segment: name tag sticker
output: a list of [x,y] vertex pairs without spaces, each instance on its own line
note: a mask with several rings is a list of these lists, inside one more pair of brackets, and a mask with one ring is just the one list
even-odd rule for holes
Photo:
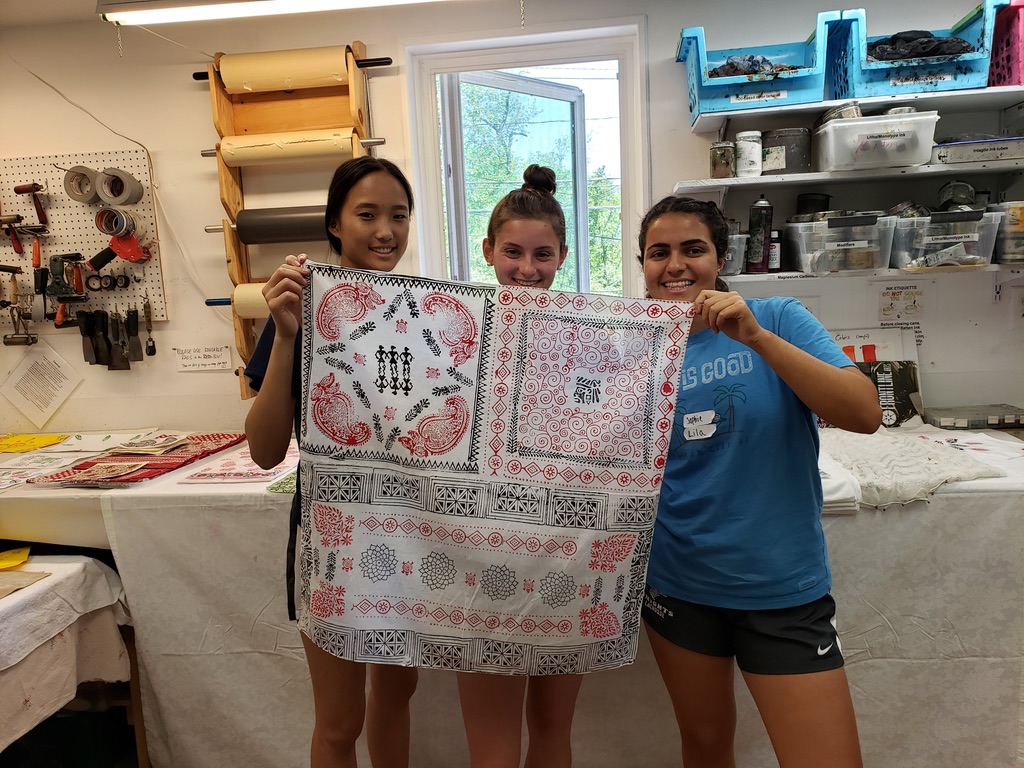
[[703,412],[689,413],[684,415],[683,420],[685,428],[685,436],[687,440],[697,440],[706,439],[712,436],[717,429],[717,425],[713,423],[717,413],[713,410],[701,411]]
[[701,440],[709,438],[715,434],[717,428],[717,424],[701,424],[693,426],[687,426],[685,430],[685,436],[688,441],[697,440]]

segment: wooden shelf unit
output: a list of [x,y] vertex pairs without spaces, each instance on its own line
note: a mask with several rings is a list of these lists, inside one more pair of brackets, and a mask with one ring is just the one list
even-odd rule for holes
[[[346,83],[339,85],[302,89],[229,94],[220,75],[219,64],[223,53],[218,53],[208,68],[213,123],[219,137],[330,129],[352,129],[352,157],[366,155],[361,139],[368,138],[369,113],[365,77],[356,62],[366,58],[365,44],[355,41],[346,47]],[[247,246],[240,240],[234,227],[238,214],[244,207],[244,168],[228,166],[225,162],[218,143],[216,154],[220,200],[227,216],[223,223],[227,272],[234,286],[252,281]],[[254,319],[239,318],[232,307],[235,343],[243,362],[248,363],[255,349]],[[240,367],[236,372],[239,377],[242,400],[254,397]]]

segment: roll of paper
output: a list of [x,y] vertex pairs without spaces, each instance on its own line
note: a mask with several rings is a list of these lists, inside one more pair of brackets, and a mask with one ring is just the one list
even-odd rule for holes
[[221,55],[218,62],[218,68],[227,93],[234,94],[303,89],[343,85],[347,82],[346,61],[346,50],[344,46],[325,47],[265,52]]
[[329,129],[262,134],[225,136],[220,143],[221,156],[228,167],[239,167],[253,165],[262,165],[309,160],[329,160],[336,164],[353,157],[353,130],[349,128]]
[[239,211],[236,222],[236,231],[239,240],[246,244],[263,244],[289,242],[309,242],[326,240],[325,224],[325,206],[306,206],[302,207],[254,209],[244,209]]
[[270,313],[267,303],[262,293],[263,283],[243,283],[235,287],[232,296],[232,303],[236,317],[244,319],[260,319],[268,317]]

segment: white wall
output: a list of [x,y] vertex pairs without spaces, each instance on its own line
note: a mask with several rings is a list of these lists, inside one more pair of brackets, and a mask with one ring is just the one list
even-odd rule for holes
[[[315,14],[260,20],[171,25],[152,28],[173,43],[135,28],[122,28],[123,57],[119,56],[116,29],[88,13],[91,0],[60,0],[50,23],[33,23],[51,3],[5,0],[13,8],[0,27],[0,74],[6,110],[0,125],[0,152],[5,157],[74,153],[136,147],[110,129],[143,143],[152,153],[164,213],[159,222],[170,321],[156,327],[157,354],[126,372],[98,370],[82,362],[78,332],[39,325],[40,336],[83,372],[86,380],[46,426],[51,429],[98,429],[158,425],[175,428],[241,429],[247,405],[239,399],[237,378],[230,372],[176,374],[170,349],[175,345],[234,344],[226,312],[204,307],[203,298],[230,293],[221,239],[202,230],[222,218],[214,163],[198,154],[216,143],[206,84],[192,81],[191,72],[206,69],[206,53],[270,50],[365,42],[369,56],[391,56],[397,65],[374,72],[370,85],[374,133],[388,140],[379,154],[412,169],[410,129],[399,59],[403,44],[521,34],[519,4],[508,0],[472,0],[400,8]],[[703,24],[711,48],[789,42],[809,34],[815,13],[830,6],[805,0],[771,3],[640,0],[624,5],[618,0],[526,0],[527,33],[600,24],[634,14],[646,17],[649,67],[651,186],[647,200],[670,192],[676,180],[706,176],[708,138],[689,133],[683,65],[674,62],[680,27]],[[938,404],[965,402],[1024,402],[1024,333],[1011,334],[1008,303],[993,304],[990,273],[961,280],[936,280],[934,327],[922,352],[926,398]],[[873,308],[864,281],[819,281],[823,321],[837,328],[872,324]],[[259,195],[256,173],[246,198],[260,206],[320,203],[326,180],[314,179],[288,193]],[[971,3],[938,0],[921,6],[912,26],[930,29],[948,28]],[[869,34],[897,31],[909,23],[905,5],[867,1]],[[7,401],[0,401],[0,430],[35,430]],[[25,349],[0,347],[0,381],[14,368]],[[108,124],[104,127],[40,82],[40,78]],[[277,255],[257,262],[268,270]],[[439,246],[415,242],[410,250]]]

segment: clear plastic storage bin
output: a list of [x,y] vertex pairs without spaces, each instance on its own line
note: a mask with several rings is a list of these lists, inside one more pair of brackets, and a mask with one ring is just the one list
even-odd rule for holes
[[729,244],[727,250],[726,261],[720,274],[723,276],[732,276],[740,273],[744,262],[746,251],[746,245],[749,238],[749,234],[739,234],[737,235],[730,235],[728,239]]
[[1000,221],[993,260],[998,263],[1024,263],[1024,201],[1013,201],[988,206],[988,210],[992,212],[1001,212],[1004,216]]
[[921,165],[930,162],[938,113],[931,111],[906,114],[834,119],[820,126],[814,134],[817,170],[824,172]]
[[891,266],[899,269],[916,271],[945,267],[977,267],[989,264],[992,256],[1000,221],[1004,216],[1003,212],[957,211],[935,213],[928,217],[908,218],[897,219],[891,253]]
[[823,274],[828,272],[878,269],[888,267],[896,217],[878,217],[874,215],[837,217],[813,222],[790,223],[786,225],[784,237],[788,256],[793,264],[802,272]]

